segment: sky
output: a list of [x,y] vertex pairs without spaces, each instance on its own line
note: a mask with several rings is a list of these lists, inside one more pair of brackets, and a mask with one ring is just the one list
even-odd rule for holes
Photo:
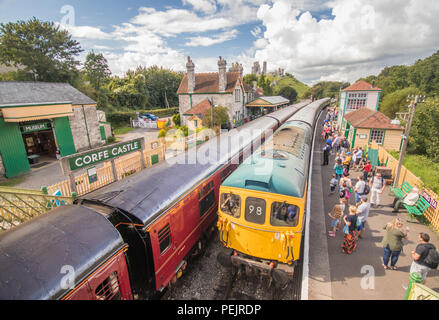
[[85,51],[78,58],[83,62],[88,52],[103,53],[113,74],[121,76],[127,71],[141,65],[148,67],[154,65],[184,72],[188,55],[195,64],[195,72],[217,72],[218,56],[225,58],[229,68],[233,62],[242,63],[245,74],[250,73],[254,61],[267,61],[267,72],[282,68],[310,86],[319,81],[347,81],[352,83],[361,77],[378,74],[385,66],[400,65],[411,65],[418,59],[428,57],[439,49],[439,0],[433,0],[169,0],[154,1],[126,0],[122,1],[104,0],[0,0],[0,23],[14,22],[35,17],[41,20],[54,22],[71,33]]

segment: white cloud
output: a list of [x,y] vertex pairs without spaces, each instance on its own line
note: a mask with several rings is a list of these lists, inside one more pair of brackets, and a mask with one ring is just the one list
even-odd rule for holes
[[100,28],[96,27],[88,26],[76,26],[57,24],[59,25],[61,29],[65,29],[66,30],[73,36],[78,38],[87,39],[110,39],[112,38],[111,34],[103,32]]
[[216,44],[222,43],[233,39],[237,36],[238,32],[235,28],[234,30],[228,31],[221,34],[215,35],[211,37],[204,37],[200,36],[189,38],[190,41],[185,44],[185,46],[195,47],[200,46],[210,46]]
[[262,61],[266,60],[272,69],[279,67],[300,75],[309,81],[317,79],[334,79],[334,75],[354,82],[358,77],[376,73],[389,62],[391,66],[397,61],[415,62],[410,59],[438,49],[439,43],[439,22],[436,18],[439,14],[439,2],[428,0],[370,0],[366,2],[359,0],[337,0],[319,4],[332,8],[333,20],[323,19],[319,21],[308,12],[302,12],[289,0],[273,0],[271,5],[264,4],[259,9],[257,15],[266,29],[264,33],[265,44],[261,39],[255,42],[256,51],[254,59]]
[[203,13],[211,14],[215,12],[217,8],[215,0],[182,0],[183,5],[192,5],[195,10],[205,12]]
[[256,38],[261,34],[262,30],[258,25],[257,27],[256,27],[252,30],[249,32]]

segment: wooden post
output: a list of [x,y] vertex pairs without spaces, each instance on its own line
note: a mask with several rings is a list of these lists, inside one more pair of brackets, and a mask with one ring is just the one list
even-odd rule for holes
[[70,172],[69,175],[69,179],[70,183],[71,191],[76,193],[77,195],[77,189],[75,180],[73,172]]
[[141,164],[141,168],[142,170],[146,168],[147,166],[145,162],[144,154],[145,146],[145,138],[142,138],[141,141],[141,148],[140,152]]
[[115,164],[115,160],[113,157],[110,162],[111,162],[112,171],[114,179],[114,181],[118,181],[119,180],[118,177],[116,168]]

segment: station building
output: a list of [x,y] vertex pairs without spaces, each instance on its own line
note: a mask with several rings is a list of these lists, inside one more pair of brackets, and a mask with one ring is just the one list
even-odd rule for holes
[[391,119],[379,111],[362,108],[345,115],[344,120],[346,124],[346,129],[345,134],[352,148],[359,147],[363,147],[374,141],[383,147],[388,150],[400,150],[404,128],[398,124],[392,123]]
[[339,97],[339,111],[338,124],[339,128],[346,129],[346,124],[343,120],[346,115],[351,112],[363,108],[367,108],[371,110],[378,110],[378,106],[380,97],[382,90],[374,85],[374,81],[372,81],[372,84],[362,80],[361,80],[342,90],[341,91]]
[[66,83],[0,81],[0,174],[9,178],[17,176],[30,170],[37,162],[46,161],[56,161],[56,159],[105,144],[109,123],[99,123],[96,107],[96,102]]

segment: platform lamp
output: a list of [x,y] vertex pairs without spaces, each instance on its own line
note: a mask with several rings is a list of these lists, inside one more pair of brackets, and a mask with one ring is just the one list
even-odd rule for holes
[[397,187],[401,169],[403,158],[405,154],[406,149],[408,142],[409,135],[414,114],[418,103],[424,103],[425,101],[425,96],[416,95],[416,96],[412,95],[408,95],[407,102],[410,102],[409,109],[409,115],[407,123],[405,132],[402,135],[403,142],[402,145],[400,152],[398,165],[395,174],[395,178],[393,182],[393,187]]

